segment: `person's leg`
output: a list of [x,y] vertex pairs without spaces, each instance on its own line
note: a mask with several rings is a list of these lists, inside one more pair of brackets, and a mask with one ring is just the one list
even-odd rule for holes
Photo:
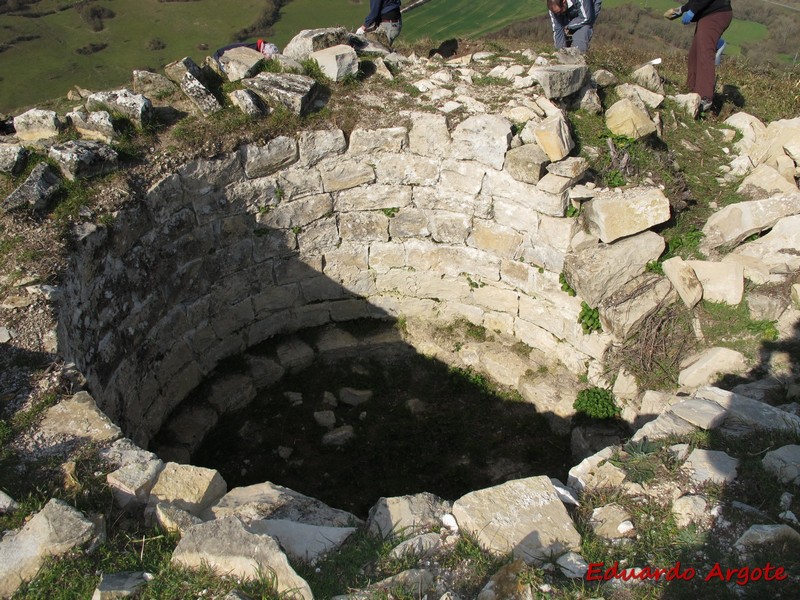
[[572,47],[579,49],[583,53],[588,53],[589,45],[592,35],[593,26],[587,25],[580,28],[573,33],[572,40]]
[[384,35],[388,43],[387,44],[390,48],[393,42],[398,36],[402,29],[402,21],[398,21],[396,22],[382,22],[376,29],[376,33],[380,33]]
[[695,69],[696,73],[693,90],[703,98],[709,100],[713,99],[715,82],[715,63],[717,44],[723,33],[731,23],[732,17],[731,11],[713,13],[699,20],[694,38],[693,47],[696,46]]
[[698,36],[697,25],[695,31],[689,52],[687,56],[687,77],[686,86],[690,92],[696,92],[696,74],[697,76],[696,68],[697,54]]

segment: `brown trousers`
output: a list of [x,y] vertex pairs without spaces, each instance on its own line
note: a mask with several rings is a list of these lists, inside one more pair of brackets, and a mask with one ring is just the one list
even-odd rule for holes
[[713,99],[715,83],[715,57],[717,44],[723,33],[728,27],[732,20],[732,10],[713,13],[700,18],[697,22],[692,44],[688,55],[687,86],[691,92],[699,94],[702,98]]

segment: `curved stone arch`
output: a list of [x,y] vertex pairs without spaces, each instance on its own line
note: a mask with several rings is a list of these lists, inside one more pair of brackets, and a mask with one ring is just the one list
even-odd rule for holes
[[170,413],[224,359],[277,335],[350,319],[420,316],[446,321],[459,317],[514,337],[559,359],[575,372],[584,372],[590,360],[600,358],[611,339],[608,335],[584,336],[577,321],[581,301],[561,292],[558,276],[575,229],[575,220],[564,217],[567,195],[550,193],[514,179],[502,166],[511,140],[511,124],[500,116],[482,115],[465,120],[450,136],[444,117],[419,114],[410,127],[353,131],[348,145],[341,130],[302,132],[297,139],[282,137],[217,158],[192,162],[152,186],[142,204],[123,210],[112,225],[83,233],[64,285],[59,335],[62,352],[84,372],[98,404],[136,441],[145,447]]

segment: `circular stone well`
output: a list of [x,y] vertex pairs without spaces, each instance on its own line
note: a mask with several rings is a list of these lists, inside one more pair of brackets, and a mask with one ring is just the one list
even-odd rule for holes
[[[557,274],[566,249],[558,250],[556,241],[536,238],[545,217],[516,196],[519,185],[477,146],[472,156],[450,149],[445,117],[421,114],[412,127],[352,133],[348,142],[340,130],[313,131],[243,147],[236,153],[188,164],[151,187],[141,203],[122,212],[107,226],[87,225],[81,230],[65,281],[59,324],[60,352],[82,371],[99,406],[141,447],[155,443],[178,460],[189,460],[194,452],[213,463],[216,436],[233,436],[228,416],[258,412],[262,404],[291,422],[282,392],[319,379],[302,375],[317,372],[318,346],[300,345],[304,332],[330,331],[326,326],[368,320],[390,321],[421,318],[444,324],[461,319],[546,353],[546,359],[529,367],[569,371],[584,374],[589,363],[601,356],[610,338],[583,335],[576,319],[581,303],[561,292]],[[393,431],[376,429],[382,437],[399,439],[419,417],[407,405],[415,394],[424,405],[437,405],[435,397],[422,397],[407,365],[393,375],[390,368],[365,365],[374,385],[355,379],[349,387],[372,387],[385,404],[366,410],[366,420],[398,412],[408,421]],[[217,401],[192,404],[220,376],[232,377],[247,370],[253,392],[217,395]],[[527,359],[516,358],[516,371],[503,363],[488,369],[504,385],[516,386],[524,375]],[[458,465],[459,458],[445,449],[413,459],[441,472]],[[344,462],[354,470],[382,446],[377,443]],[[309,387],[302,405],[320,409],[322,387]],[[452,408],[429,422],[445,429],[463,409]],[[550,215],[548,227],[563,227],[568,241],[575,221]],[[374,352],[366,346],[363,352],[330,368],[346,370]],[[538,209],[563,214],[567,196],[560,200]],[[489,405],[483,413],[486,426],[503,417]],[[175,429],[179,413],[194,424],[181,432]],[[352,413],[340,419],[356,428],[363,422]],[[504,443],[494,439],[483,450],[487,456]],[[279,455],[272,458],[287,469],[293,458]],[[431,143],[430,135],[447,135],[446,145]],[[220,427],[201,448],[212,423]],[[411,366],[425,347],[409,352]],[[329,453],[343,455],[347,450],[333,446]],[[536,255],[547,268],[530,265]],[[450,377],[436,365],[443,382]],[[531,409],[520,403],[511,412]],[[242,477],[257,470],[249,465]],[[452,392],[440,393],[454,402]],[[515,438],[527,432],[514,429]]]

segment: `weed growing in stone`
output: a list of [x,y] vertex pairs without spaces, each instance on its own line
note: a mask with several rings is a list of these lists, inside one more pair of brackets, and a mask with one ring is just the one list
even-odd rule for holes
[[579,391],[573,406],[575,410],[592,418],[601,419],[605,419],[612,418],[618,415],[621,411],[615,404],[614,397],[611,391],[606,389],[595,386],[590,388]]

